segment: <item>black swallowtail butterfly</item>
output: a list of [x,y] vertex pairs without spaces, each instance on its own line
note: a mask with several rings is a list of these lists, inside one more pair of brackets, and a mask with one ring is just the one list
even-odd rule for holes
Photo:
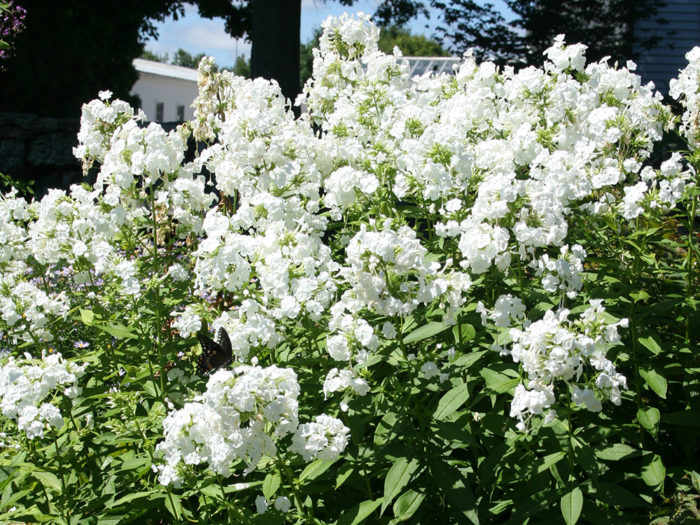
[[214,340],[202,334],[198,334],[198,338],[201,345],[202,350],[197,363],[197,370],[200,375],[208,375],[219,368],[230,364],[232,360],[232,346],[228,334],[224,328],[219,328],[216,333]]

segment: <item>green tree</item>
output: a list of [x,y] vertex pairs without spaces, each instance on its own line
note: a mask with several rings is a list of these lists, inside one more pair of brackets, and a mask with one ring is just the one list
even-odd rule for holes
[[205,57],[205,53],[200,53],[196,55],[193,55],[181,48],[179,48],[173,57],[170,63],[174,65],[190,68],[196,69],[198,66],[201,59]]
[[87,2],[83,0],[22,0],[27,12],[24,29],[15,40],[14,56],[7,60],[5,71],[0,73],[0,111],[22,112],[63,117],[79,117],[82,103],[94,98],[100,90],[109,89],[122,99],[130,100],[129,91],[138,77],[131,61],[143,52],[143,40],[156,34],[154,21],[182,14],[182,2],[178,0],[107,0],[103,2]]
[[170,63],[170,58],[168,53],[159,54],[148,49],[144,49],[140,56],[140,58],[157,62],[164,63]]
[[662,0],[503,0],[515,18],[509,23],[489,2],[470,0],[398,0],[382,3],[375,14],[383,24],[402,23],[418,14],[429,15],[429,6],[441,12],[441,23],[437,31],[441,42],[451,51],[460,53],[471,47],[478,58],[517,65],[532,64],[539,65],[543,60],[542,52],[551,45],[556,35],[564,33],[568,42],[582,42],[589,46],[587,57],[594,60],[607,56],[620,62],[636,57],[634,51],[648,49],[658,44],[660,38],[641,31],[638,22],[653,19],[660,23],[665,23],[658,16],[658,10],[663,4]]

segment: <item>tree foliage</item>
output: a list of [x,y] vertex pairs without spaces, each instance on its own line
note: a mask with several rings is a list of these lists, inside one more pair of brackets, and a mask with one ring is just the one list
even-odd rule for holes
[[156,34],[154,22],[170,16],[178,17],[183,13],[181,0],[128,0],[97,2],[87,2],[80,0],[66,0],[47,2],[43,0],[24,0],[23,5],[27,11],[24,30],[16,38],[14,56],[8,60],[6,70],[0,74],[0,111],[24,112],[63,117],[78,117],[83,103],[93,98],[99,90],[109,89],[122,98],[130,100],[129,91],[138,76],[131,63],[143,50],[143,40]]
[[428,7],[439,10],[441,20],[437,32],[442,43],[451,51],[460,53],[472,47],[477,57],[518,65],[530,64],[541,65],[544,50],[550,46],[557,35],[564,33],[568,42],[583,42],[589,47],[587,57],[594,60],[607,56],[622,63],[631,58],[640,50],[648,49],[658,44],[660,37],[643,32],[638,23],[647,19],[665,23],[658,16],[659,7],[663,5],[662,0],[504,0],[514,17],[510,22],[489,2],[471,0],[427,1],[417,0],[401,0],[397,2],[385,2],[379,6],[376,15],[383,24],[402,23],[419,14],[429,15]]

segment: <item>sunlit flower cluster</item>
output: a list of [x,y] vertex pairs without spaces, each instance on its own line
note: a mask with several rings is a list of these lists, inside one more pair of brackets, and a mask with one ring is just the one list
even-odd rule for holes
[[[475,309],[501,356],[515,361],[521,376],[510,411],[522,431],[535,415],[553,419],[560,394],[590,411],[601,411],[605,400],[619,403],[626,383],[607,354],[625,321],[610,322],[599,299],[576,318],[571,314],[586,295],[588,254],[581,223],[602,229],[629,225],[646,214],[667,211],[682,197],[690,174],[679,153],[652,163],[652,150],[675,119],[651,85],[642,85],[632,63],[617,69],[604,61],[586,64],[585,46],[556,39],[543,68],[504,69],[466,54],[454,73],[413,77],[398,51],[388,56],[377,49],[378,30],[365,15],[328,19],[315,56],[312,77],[296,102],[305,109],[298,119],[275,81],[245,79],[217,70],[213,59],[202,59],[194,120],[168,132],[107,92],[84,106],[76,156],[97,173],[94,186],[50,191],[41,201],[28,204],[11,193],[0,200],[0,329],[3,341],[34,344],[57,338],[82,308],[103,307],[105,331],[111,306],[150,315],[148,300],[166,304],[167,328],[140,327],[133,334],[193,338],[205,327],[227,329],[235,368],[213,373],[203,394],[188,392],[164,419],[158,471],[162,484],[180,484],[198,464],[226,477],[235,470],[252,471],[263,457],[287,450],[311,458],[335,459],[347,446],[350,432],[341,420],[351,401],[377,391],[371,366],[393,367],[434,388],[455,378],[451,366],[474,348],[460,341],[460,322]],[[690,137],[696,132],[699,51],[671,89],[687,108],[682,127]],[[302,384],[305,393],[321,402],[312,422],[299,425],[297,362],[314,368],[314,384]],[[410,330],[442,323],[441,338],[456,334],[447,365],[429,334],[409,340]],[[60,416],[32,404],[38,415],[17,419],[35,437]],[[523,288],[532,286],[543,299],[535,310]],[[285,436],[292,448],[279,447]],[[290,502],[278,498],[280,511]],[[60,276],[64,287],[50,284]]]
[[264,454],[274,456],[276,452],[276,440],[296,430],[298,425],[298,402],[299,389],[296,374],[290,369],[241,365],[232,370],[221,370],[212,375],[208,382],[206,391],[197,399],[170,413],[163,422],[165,438],[157,447],[165,462],[158,466],[159,478],[162,484],[180,484],[186,473],[186,466],[205,464],[214,472],[228,476],[235,461],[244,460],[246,473],[254,470],[258,462]]
[[698,134],[700,123],[700,47],[694,47],[684,56],[688,62],[688,66],[679,72],[679,76],[670,81],[669,90],[670,96],[678,100],[682,105],[685,110],[682,117],[682,130],[691,146],[698,147]]
[[[627,318],[613,323],[607,320],[601,300],[596,300],[575,320],[569,320],[570,312],[565,309],[546,312],[544,318],[531,323],[525,323],[524,329],[510,328],[512,343],[509,354],[516,363],[520,363],[527,378],[526,385],[518,385],[511,408],[511,416],[519,419],[518,427],[524,430],[528,419],[534,414],[541,414],[553,405],[556,397],[555,388],[559,381],[571,385],[572,399],[575,404],[594,412],[602,411],[601,400],[609,400],[618,406],[621,402],[621,390],[627,388],[626,377],[618,373],[613,362],[607,356],[608,349],[620,342],[618,327],[627,327]],[[586,382],[581,387],[577,383],[583,378]]]
[[41,359],[34,359],[28,354],[22,359],[8,358],[0,368],[0,411],[4,417],[12,419],[16,422],[18,430],[23,432],[28,439],[42,438],[45,432],[53,428],[61,428],[63,424],[63,416],[58,406],[51,402],[63,395],[75,399],[83,390],[78,385],[78,380],[87,368],[87,364],[78,364],[65,360],[59,353],[49,354],[44,353]]

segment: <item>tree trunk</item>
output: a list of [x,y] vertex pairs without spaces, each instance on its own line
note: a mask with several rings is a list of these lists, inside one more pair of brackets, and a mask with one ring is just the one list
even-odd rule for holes
[[261,77],[276,80],[280,85],[283,95],[293,103],[299,92],[300,35],[301,0],[252,0],[252,29],[251,78]]

